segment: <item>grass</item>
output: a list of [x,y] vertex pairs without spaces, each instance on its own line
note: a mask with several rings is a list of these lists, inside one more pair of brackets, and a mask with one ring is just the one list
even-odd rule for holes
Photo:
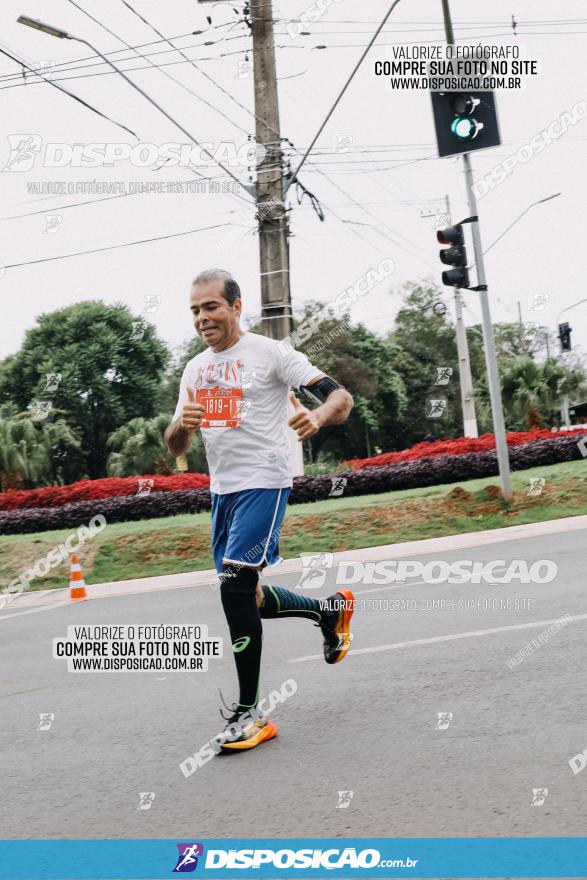
[[[441,536],[587,514],[587,461],[576,461],[557,465],[540,467],[513,474],[514,500],[506,505],[500,498],[497,478],[493,477],[431,487],[355,497],[332,498],[310,504],[289,505],[279,548],[284,557],[295,557],[301,553],[344,550]],[[79,555],[87,583],[94,583],[214,568],[210,548],[210,513],[201,513],[110,525],[96,538],[83,546]],[[0,588],[65,539],[72,530],[56,530],[26,535],[13,535],[0,538]],[[66,561],[42,577],[31,580],[31,589],[47,589],[67,586],[69,572]],[[527,495],[530,479],[543,478],[545,483],[542,493],[535,497]]]

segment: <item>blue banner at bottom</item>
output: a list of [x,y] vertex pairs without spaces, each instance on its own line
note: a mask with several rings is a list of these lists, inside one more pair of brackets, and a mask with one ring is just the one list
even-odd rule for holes
[[308,838],[246,839],[109,840],[38,840],[0,841],[0,880],[164,880],[182,874],[198,878],[290,878],[298,876],[312,878],[572,878],[587,877],[587,838],[401,838],[312,839]]

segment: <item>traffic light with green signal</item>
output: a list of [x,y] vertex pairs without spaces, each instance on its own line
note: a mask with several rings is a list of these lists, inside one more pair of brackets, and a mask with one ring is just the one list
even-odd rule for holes
[[441,157],[460,154],[501,144],[495,101],[493,92],[479,92],[475,93],[459,92],[431,92],[432,104],[439,156]]
[[454,268],[442,272],[442,283],[446,285],[461,288],[469,288],[470,284],[467,266],[467,257],[465,245],[463,227],[460,223],[437,231],[437,238],[438,242],[449,247],[440,250],[439,255],[442,263]]

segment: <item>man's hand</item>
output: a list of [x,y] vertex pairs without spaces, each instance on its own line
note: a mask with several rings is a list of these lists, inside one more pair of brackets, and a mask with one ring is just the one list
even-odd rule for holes
[[195,395],[193,389],[187,387],[188,401],[184,406],[180,418],[170,424],[165,431],[164,440],[170,453],[175,457],[185,454],[190,449],[194,431],[200,428],[204,414],[204,407],[200,404],[195,402]]
[[318,433],[321,427],[321,423],[316,411],[312,411],[303,406],[291,390],[289,394],[289,399],[295,410],[294,414],[288,421],[289,426],[297,432],[298,438],[301,442]]
[[179,422],[181,427],[188,431],[192,432],[199,429],[201,425],[205,411],[202,404],[195,402],[195,395],[193,389],[187,386],[188,402],[184,405]]

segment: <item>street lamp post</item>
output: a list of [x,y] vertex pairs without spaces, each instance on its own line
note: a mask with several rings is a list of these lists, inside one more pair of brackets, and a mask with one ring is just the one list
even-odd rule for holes
[[50,35],[60,38],[69,39],[76,39],[66,31],[27,16],[21,15],[17,20],[17,22]]
[[560,191],[559,193],[549,195],[549,196],[536,201],[527,206],[521,213],[487,248],[483,253],[486,255],[497,242],[501,240],[514,225],[532,208],[540,204],[542,204],[561,195]]

